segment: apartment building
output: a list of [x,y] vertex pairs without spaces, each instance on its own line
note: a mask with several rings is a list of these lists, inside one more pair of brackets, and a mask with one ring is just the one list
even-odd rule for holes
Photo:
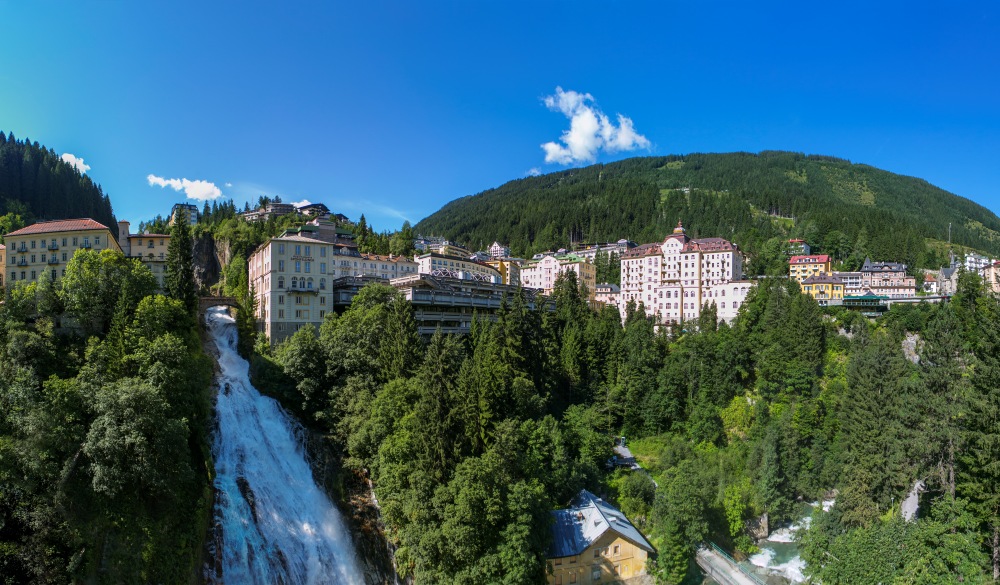
[[510,257],[511,251],[509,247],[503,245],[496,241],[490,246],[488,251],[490,256],[495,259],[500,259]]
[[636,246],[636,244],[626,239],[621,239],[616,242],[597,244],[585,244],[573,251],[573,253],[592,262],[596,261],[596,257],[598,253],[613,254],[620,258],[623,254]]
[[810,296],[817,301],[820,306],[842,305],[845,293],[844,281],[834,276],[825,274],[815,276],[811,276],[805,279],[801,284],[802,292]]
[[561,273],[570,271],[575,272],[580,288],[586,287],[588,298],[593,301],[596,291],[596,267],[592,262],[574,254],[546,254],[540,259],[527,262],[521,269],[521,283],[524,287],[537,289],[548,295],[553,292],[556,281]]
[[797,255],[791,257],[789,261],[789,277],[800,284],[806,279],[813,276],[828,275],[832,272],[830,256],[826,255]]
[[53,279],[61,278],[65,273],[66,265],[78,249],[92,249],[96,251],[111,249],[121,252],[121,248],[108,227],[90,218],[81,218],[38,222],[4,235],[6,246],[6,259],[4,263],[8,283],[37,280],[43,272],[48,272]]
[[690,239],[680,222],[671,235],[660,244],[643,244],[632,249],[622,256],[620,305],[623,309],[631,301],[643,304],[645,312],[662,324],[698,319],[705,303],[715,303],[720,319],[731,321],[736,315],[753,283],[743,280],[743,258],[737,246],[722,238]]
[[172,226],[175,222],[180,221],[186,222],[190,226],[196,225],[200,217],[200,212],[197,206],[193,204],[183,203],[177,203],[172,208],[168,225]]
[[521,286],[520,270],[520,266],[517,259],[504,257],[502,258],[495,258],[484,263],[497,270],[501,277],[501,283],[506,285]]
[[844,285],[844,296],[854,296],[861,295],[863,290],[863,280],[861,271],[836,271],[831,273],[832,276],[842,281]]
[[441,254],[436,252],[430,252],[416,257],[419,273],[463,279],[484,281],[499,284],[503,284],[503,277],[497,269],[487,264],[470,259],[466,256],[450,255]]
[[620,291],[620,286],[612,283],[600,283],[596,285],[594,298],[595,302],[605,305],[614,306],[618,306]]
[[319,231],[288,230],[293,233],[271,238],[251,254],[248,264],[249,279],[255,291],[258,306],[257,325],[272,342],[280,341],[309,323],[318,328],[329,312],[333,310],[334,296],[331,285],[333,280],[345,277],[372,277],[387,280],[417,273],[418,264],[403,257],[360,254],[352,243],[324,241]]
[[164,290],[164,280],[166,272],[166,261],[170,238],[170,234],[131,234],[129,221],[118,221],[118,240],[123,254],[127,257],[139,259],[143,264],[147,266],[156,278],[159,290]]
[[907,264],[892,262],[874,262],[866,258],[861,270],[862,278],[862,288],[876,295],[891,298],[899,298],[914,297],[916,293],[916,283],[914,278],[906,274]]

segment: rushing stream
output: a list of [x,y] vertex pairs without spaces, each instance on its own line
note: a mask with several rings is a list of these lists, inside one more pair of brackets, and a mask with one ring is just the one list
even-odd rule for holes
[[300,583],[364,585],[365,581],[350,535],[338,510],[315,482],[300,439],[300,427],[273,399],[263,396],[249,383],[249,365],[236,351],[237,334],[234,320],[222,307],[207,311],[206,323],[219,353],[218,395],[216,405],[216,428],[213,443],[215,466],[217,545],[217,581],[224,583],[296,584]]

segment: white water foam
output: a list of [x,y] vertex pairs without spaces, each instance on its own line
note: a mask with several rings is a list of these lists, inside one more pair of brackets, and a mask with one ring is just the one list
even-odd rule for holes
[[234,320],[221,307],[207,311],[206,322],[219,354],[219,391],[216,404],[216,430],[213,442],[216,476],[214,484],[217,492],[216,522],[221,528],[222,583],[283,583],[364,585],[364,577],[352,542],[340,513],[315,483],[299,437],[301,427],[272,399],[261,395],[249,382],[249,365],[236,351],[237,334]]

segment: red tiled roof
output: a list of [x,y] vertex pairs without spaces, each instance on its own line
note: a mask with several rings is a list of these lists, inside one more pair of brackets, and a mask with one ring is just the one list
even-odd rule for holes
[[829,262],[829,255],[797,255],[790,258],[789,263],[792,264],[824,263]]
[[21,229],[5,234],[5,237],[70,231],[109,230],[109,228],[90,218],[58,220],[38,222]]

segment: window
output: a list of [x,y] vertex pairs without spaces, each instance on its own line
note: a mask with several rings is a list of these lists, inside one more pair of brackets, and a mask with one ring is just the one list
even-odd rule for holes
[[283,309],[279,309],[278,312],[278,317],[280,318],[284,318],[284,311]]
[[573,584],[577,583],[577,576],[575,572],[574,572],[570,574],[569,579],[569,584]]
[[301,273],[301,262],[299,261],[295,261],[295,272],[299,273],[300,271]]
[[320,273],[322,274],[326,274],[326,263],[324,262],[322,263],[320,263]]
[[601,575],[601,570],[599,566],[596,566],[592,568],[592,581],[600,581]]
[[320,257],[326,257],[327,248],[321,247],[320,250]]
[[620,566],[619,564],[615,564],[614,567],[614,574],[616,575],[620,575]]
[[78,244],[78,237],[73,237],[72,244],[73,246],[77,246]]
[[299,245],[295,245],[295,255],[297,256],[301,255],[301,246]]
[[36,247],[36,241],[32,239],[30,248],[35,249]]
[[278,253],[280,254],[284,254],[285,252],[284,244],[279,244],[278,247]]
[[284,283],[284,279],[283,277],[279,277],[277,283],[278,281],[278,288],[284,288],[285,284]]
[[305,271],[306,273],[310,273],[311,271],[311,262],[307,262],[309,261],[305,262]]
[[285,269],[284,266],[284,262],[283,260],[279,260],[278,263],[278,271],[282,271],[282,273]]
[[62,238],[62,246],[64,246],[64,248],[67,244],[67,238]]
[[305,254],[306,256],[310,256],[311,254],[310,246],[306,244],[305,249]]
[[325,278],[321,278],[320,281],[320,290],[325,290],[326,286],[325,287],[326,283]]
[[283,304],[284,302],[284,295],[278,295],[278,302],[279,304]]
[[100,236],[95,236],[94,241],[95,245],[100,245]]
[[616,544],[613,548],[613,553],[615,556],[619,556],[620,554],[620,545]]

